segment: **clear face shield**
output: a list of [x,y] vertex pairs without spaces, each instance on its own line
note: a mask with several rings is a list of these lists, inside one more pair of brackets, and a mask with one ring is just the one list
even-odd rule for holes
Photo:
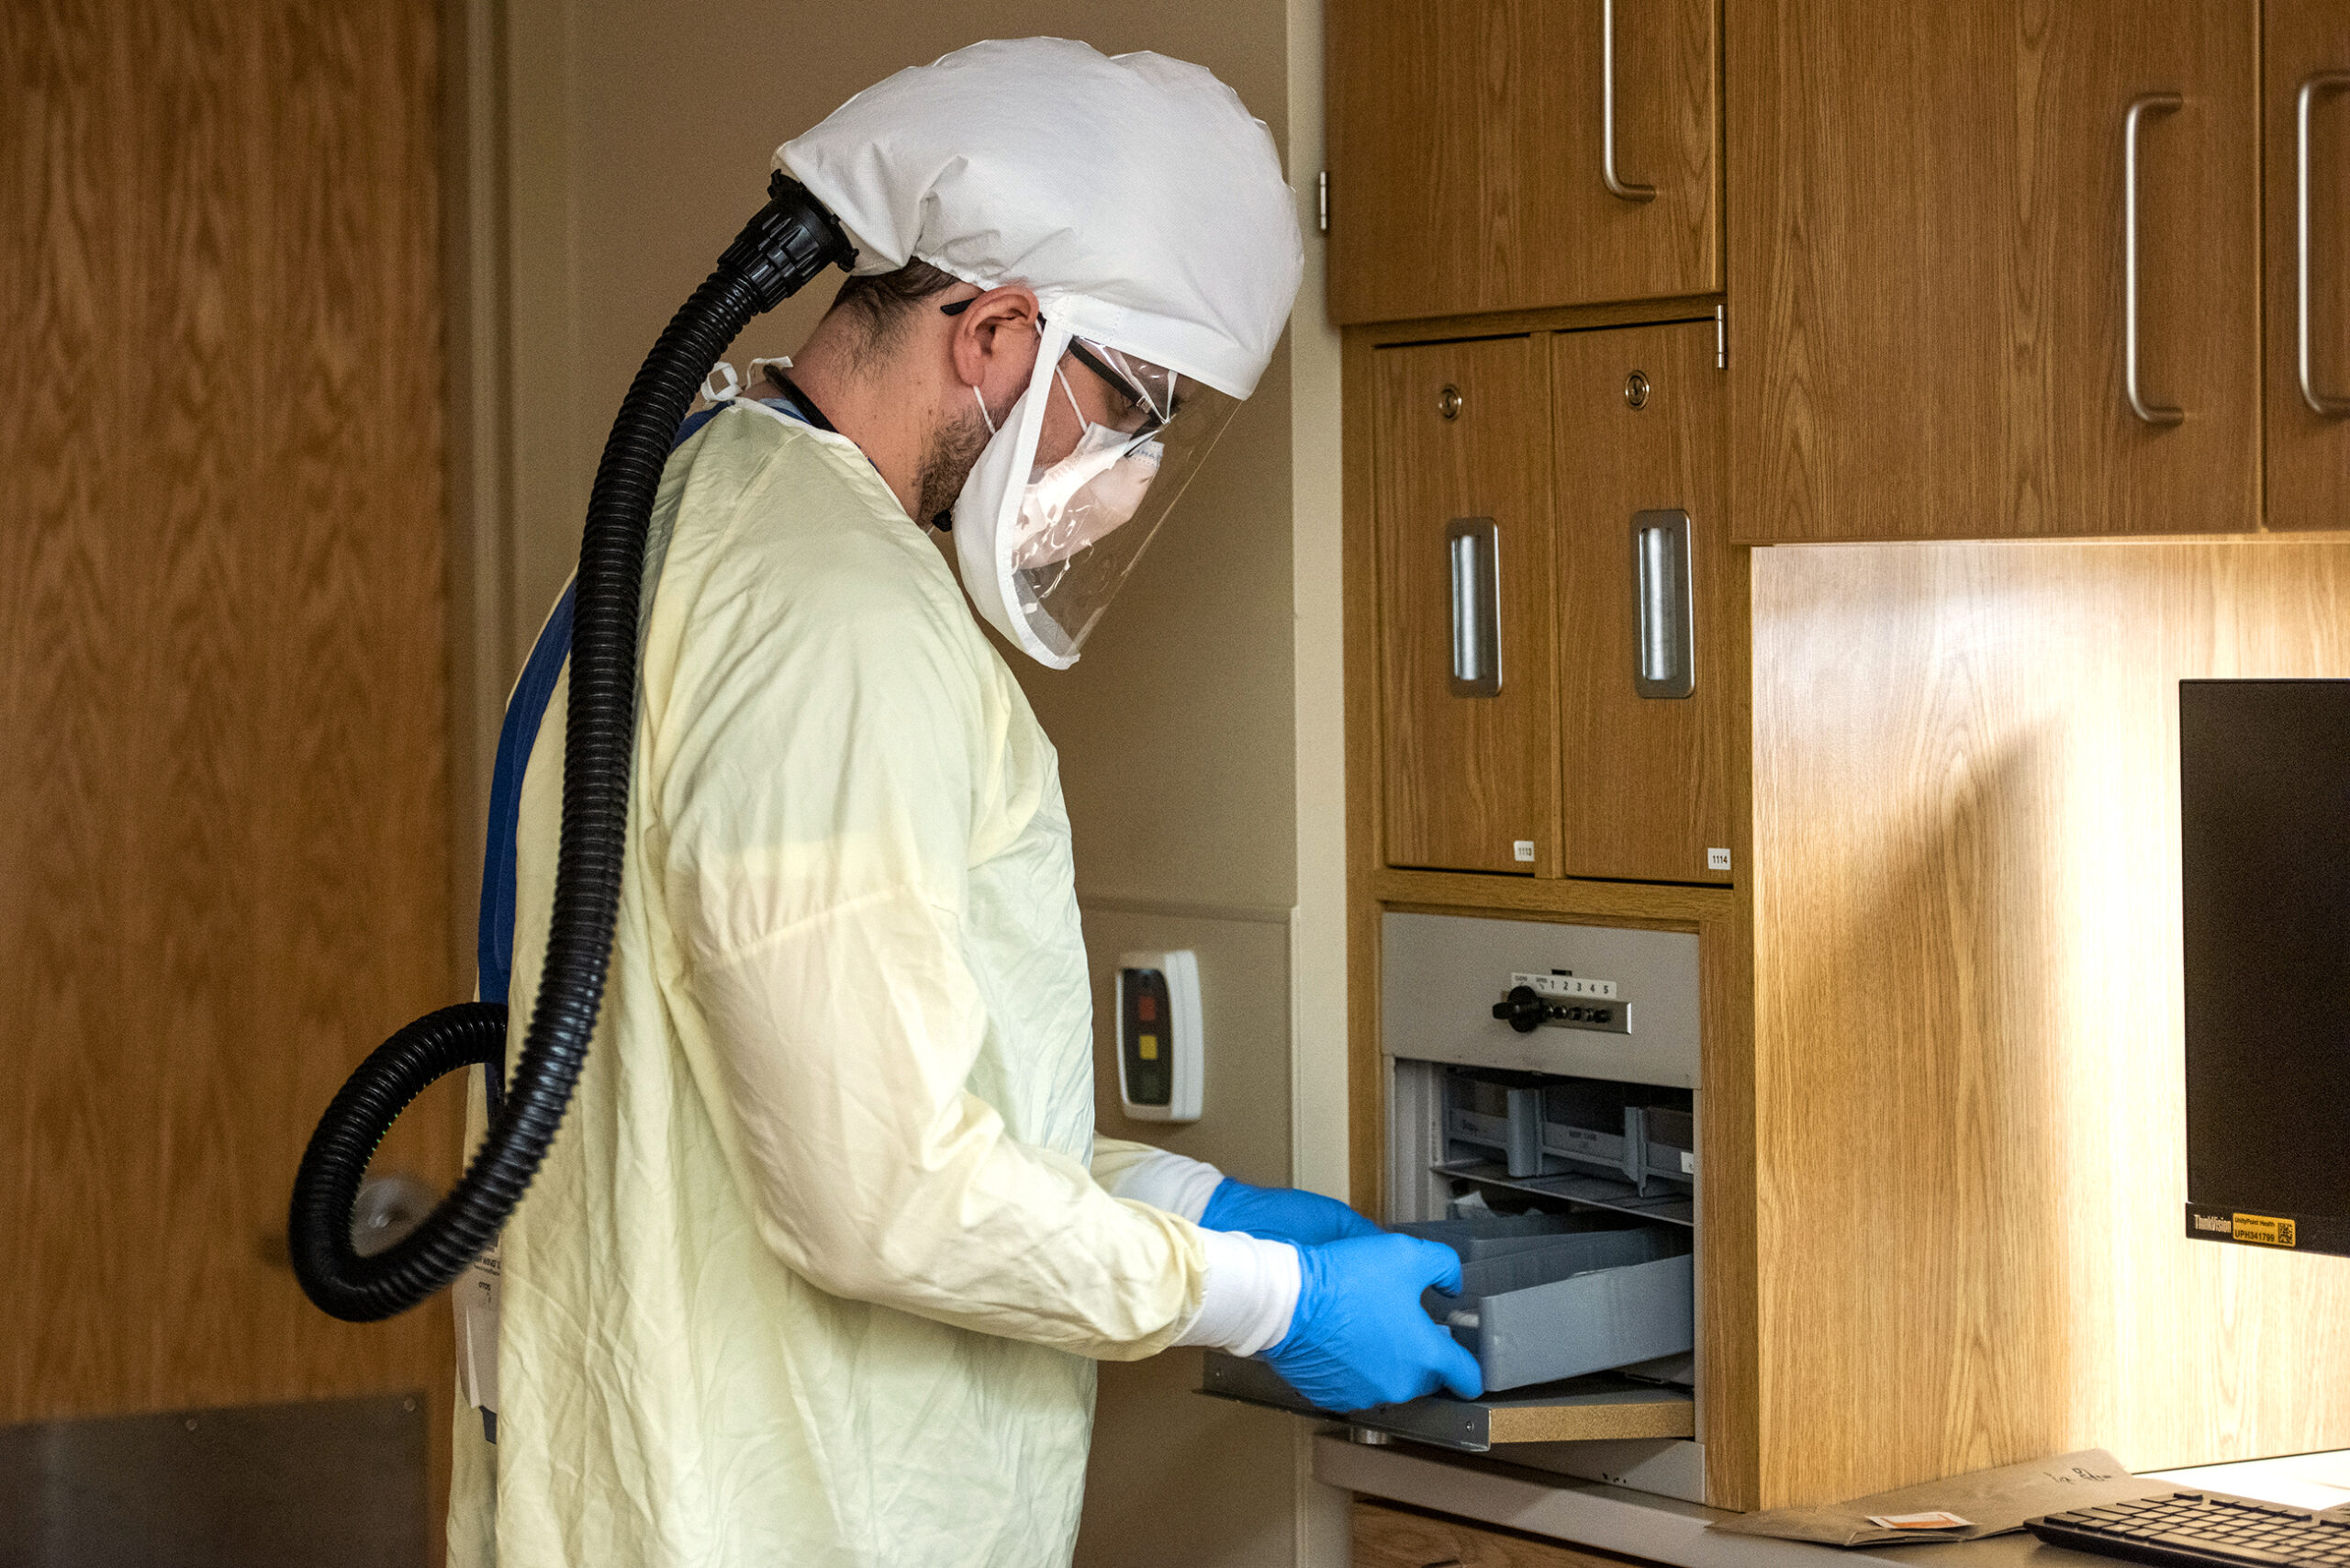
[[966,585],[981,614],[1042,663],[1067,668],[1238,406],[1238,399],[1132,355],[1048,325],[1030,385],[980,459],[956,509],[955,535]]

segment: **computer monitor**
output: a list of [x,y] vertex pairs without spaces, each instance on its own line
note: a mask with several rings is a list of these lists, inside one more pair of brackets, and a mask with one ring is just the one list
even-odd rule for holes
[[2350,680],[2182,680],[2179,700],[2188,1195],[2186,1225],[2190,1238],[2350,1255]]

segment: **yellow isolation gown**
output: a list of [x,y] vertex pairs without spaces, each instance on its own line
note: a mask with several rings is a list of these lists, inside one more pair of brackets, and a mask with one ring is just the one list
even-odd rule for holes
[[[452,1568],[1043,1567],[1067,1563],[1077,1527],[1097,1360],[1145,1357],[1171,1343],[1201,1306],[1206,1249],[1195,1226],[1104,1188],[1148,1150],[1093,1139],[1091,999],[1055,753],[939,555],[852,442],[744,404],[723,410],[671,457],[655,509],[627,868],[608,992],[580,1085],[546,1162],[503,1237],[496,1445],[460,1405],[450,1522]],[[543,951],[557,842],[565,693],[559,686],[530,756],[520,814],[513,1016],[527,1017]]]

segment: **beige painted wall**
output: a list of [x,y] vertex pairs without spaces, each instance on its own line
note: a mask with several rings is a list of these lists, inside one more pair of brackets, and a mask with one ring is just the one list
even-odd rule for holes
[[[509,526],[483,531],[476,621],[486,686],[511,675],[570,566],[594,464],[620,397],[647,344],[761,198],[771,151],[873,80],[981,37],[1058,32],[1111,51],[1150,48],[1207,64],[1237,91],[1291,155],[1307,234],[1308,291],[1281,353],[1073,671],[1059,676],[1012,659],[1061,756],[1097,991],[1124,949],[1189,946],[1201,954],[1210,1057],[1204,1119],[1181,1130],[1124,1124],[1108,1078],[1102,1130],[1163,1142],[1251,1179],[1344,1192],[1343,881],[1338,671],[1337,339],[1323,319],[1313,190],[1321,141],[1319,0],[1227,0],[1172,8],[1130,0],[998,0],[952,6],[890,0],[838,13],[779,4],[715,7],[673,0],[510,0],[475,109],[469,177],[478,231],[467,275],[485,300],[475,320],[475,494]],[[1197,1397],[1195,1354],[1104,1370],[1081,1563],[1250,1568],[1345,1562],[1343,1506],[1307,1475],[1302,1423]],[[830,296],[816,289],[752,326],[731,357],[789,353]],[[463,0],[478,31],[490,0]]]
[[[1078,1562],[1081,1568],[1158,1568],[1171,1564],[1273,1568],[1297,1561],[1291,1443],[1300,1424],[1288,1417],[1201,1397],[1199,1352],[1180,1350],[1140,1363],[1103,1366]],[[1097,1128],[1105,1136],[1151,1142],[1212,1163],[1243,1180],[1276,1184],[1288,1181],[1288,924],[1285,913],[1253,919],[1170,913],[1162,905],[1104,906],[1097,901],[1084,910],[1097,1019],[1105,1025],[1112,1015],[1113,971],[1122,952],[1186,946],[1199,954],[1205,1057],[1202,1120],[1183,1126],[1127,1121],[1121,1114],[1110,1029],[1096,1028]]]

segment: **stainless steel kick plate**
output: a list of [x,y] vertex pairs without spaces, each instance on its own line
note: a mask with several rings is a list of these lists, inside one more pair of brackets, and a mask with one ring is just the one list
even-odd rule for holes
[[276,1405],[56,1420],[0,1428],[0,1568],[423,1568],[429,1553],[426,1468],[428,1399],[417,1393]]

